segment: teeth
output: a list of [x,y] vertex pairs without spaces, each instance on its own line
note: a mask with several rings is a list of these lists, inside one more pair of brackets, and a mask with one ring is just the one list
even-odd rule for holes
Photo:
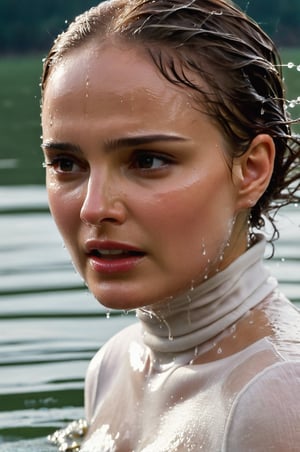
[[112,249],[110,250],[98,250],[98,252],[102,255],[115,255],[124,254],[124,250]]

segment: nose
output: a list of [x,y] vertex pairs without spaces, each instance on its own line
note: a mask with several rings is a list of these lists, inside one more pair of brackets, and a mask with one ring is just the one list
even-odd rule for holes
[[91,175],[88,181],[80,214],[81,221],[92,226],[99,226],[106,222],[118,224],[122,224],[125,220],[126,216],[126,209],[122,195],[117,183],[112,180],[108,174],[104,179],[103,175],[95,174],[97,175]]

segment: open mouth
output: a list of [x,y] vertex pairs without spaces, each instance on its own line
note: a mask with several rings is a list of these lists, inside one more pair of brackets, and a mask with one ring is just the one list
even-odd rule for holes
[[140,257],[144,256],[145,253],[139,251],[133,250],[110,249],[93,249],[90,254],[91,256],[103,259],[123,259],[133,257]]

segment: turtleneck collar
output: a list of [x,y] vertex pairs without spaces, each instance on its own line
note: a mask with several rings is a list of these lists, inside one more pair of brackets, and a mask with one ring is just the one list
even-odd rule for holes
[[276,279],[271,277],[263,262],[263,258],[266,240],[262,234],[258,234],[256,243],[222,272],[218,273],[200,285],[177,297],[137,310],[137,316],[142,324],[144,336],[144,343],[155,353],[183,353],[201,345],[221,333],[272,292],[277,284]]

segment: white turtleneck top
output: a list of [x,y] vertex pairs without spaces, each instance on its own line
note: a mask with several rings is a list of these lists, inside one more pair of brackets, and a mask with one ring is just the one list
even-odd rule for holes
[[85,394],[87,419],[90,426],[88,436],[81,452],[167,452],[184,451],[223,452],[288,452],[300,450],[300,315],[294,306],[279,293],[276,280],[270,276],[263,263],[265,241],[260,235],[257,243],[228,267],[199,286],[180,296],[136,311],[139,322],[122,331],[108,342],[94,357],[87,372]]

